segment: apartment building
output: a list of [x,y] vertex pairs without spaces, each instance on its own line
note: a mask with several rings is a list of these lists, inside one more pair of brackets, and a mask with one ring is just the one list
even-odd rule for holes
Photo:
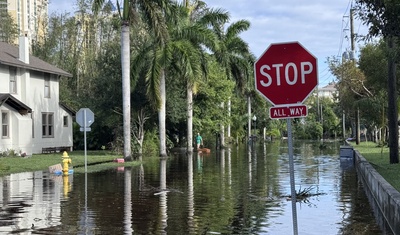
[[[18,28],[19,35],[26,35],[29,41],[35,40],[42,37],[39,36],[44,35],[46,29],[45,27],[48,17],[48,0],[0,0],[0,12],[3,13],[7,12],[14,20]],[[15,44],[18,44],[18,39],[16,39]]]

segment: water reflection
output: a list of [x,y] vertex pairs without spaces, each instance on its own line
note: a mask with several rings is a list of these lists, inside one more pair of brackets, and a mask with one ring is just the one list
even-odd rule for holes
[[167,212],[167,192],[168,194],[167,187],[166,168],[167,162],[167,158],[161,158],[160,161],[160,189],[159,187],[160,192],[159,192],[154,195],[159,195],[159,199],[160,217],[160,229],[159,227],[160,234],[167,234],[166,230],[167,226],[168,215]]
[[132,234],[133,230],[132,229],[132,172],[131,168],[124,168],[124,183],[125,181],[124,188],[124,192],[125,190],[124,197],[124,233],[127,234]]
[[195,234],[195,229],[194,212],[195,214],[194,207],[194,194],[193,175],[193,153],[191,152],[187,154],[188,162],[188,221],[189,234]]
[[[21,173],[0,178],[0,234],[22,234],[42,233],[51,234],[223,234],[292,234],[292,225],[291,202],[286,199],[290,195],[288,151],[285,141],[273,143],[259,143],[248,149],[235,148],[216,151],[208,155],[197,154],[173,155],[166,159],[146,158],[142,165],[132,168],[128,167],[93,173],[69,175],[68,179],[51,175],[45,172]],[[377,226],[367,199],[353,167],[340,162],[338,155],[339,147],[333,143],[325,149],[319,149],[319,143],[295,142],[294,149],[294,164],[297,189],[311,188],[316,195],[296,204],[299,234],[355,234],[380,234],[381,230]]]

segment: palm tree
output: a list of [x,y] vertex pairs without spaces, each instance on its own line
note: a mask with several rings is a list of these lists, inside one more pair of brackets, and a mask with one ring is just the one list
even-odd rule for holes
[[[159,145],[160,157],[167,157],[166,138],[166,83],[167,69],[171,62],[174,49],[169,38],[162,41],[161,42],[154,33],[150,31],[145,43],[137,52],[132,62],[137,66],[133,70],[133,74],[137,76],[140,74],[145,74],[146,86],[146,95],[152,105],[158,112]],[[176,21],[175,17],[168,15],[167,18],[171,21]]]
[[208,48],[215,49],[215,35],[212,30],[208,28],[209,22],[213,22],[217,19],[224,20],[228,17],[226,13],[219,10],[213,11],[205,8],[205,3],[198,1],[191,5],[186,2],[176,9],[177,16],[173,17],[168,17],[169,33],[170,38],[164,44],[160,44],[155,40],[149,40],[147,46],[143,47],[134,61],[139,65],[137,68],[146,70],[147,89],[148,97],[158,109],[159,119],[160,145],[160,156],[166,156],[165,118],[166,114],[166,91],[165,84],[167,77],[168,71],[174,72],[182,79],[186,80],[187,106],[187,145],[188,151],[192,152],[192,140],[193,94],[193,90],[198,80],[205,76],[206,72],[206,64],[205,51],[204,47]]
[[181,57],[181,69],[180,73],[182,77],[187,83],[186,89],[187,97],[187,151],[192,153],[193,133],[193,95],[197,82],[203,77],[207,77],[207,69],[206,48],[213,51],[217,50],[216,36],[209,26],[225,23],[229,18],[228,13],[219,9],[213,9],[207,8],[205,2],[195,0],[191,3],[187,0],[183,2],[184,13],[185,13],[180,21],[181,25],[181,30],[177,30],[171,35],[176,35],[176,41],[187,42],[183,45],[188,45],[184,49],[177,52],[180,59]]
[[[218,37],[219,41],[219,49],[213,52],[217,61],[225,71],[227,78],[236,82],[236,89],[240,95],[246,86],[246,81],[250,78],[250,73],[254,60],[254,56],[250,52],[248,45],[239,35],[241,33],[249,29],[250,25],[250,22],[246,20],[240,20],[228,26],[224,32],[224,26],[214,27],[214,30]],[[224,125],[221,123],[221,145],[224,146],[225,139],[224,136]],[[250,100],[248,96],[248,106]],[[248,118],[252,118],[250,114]],[[230,105],[229,100],[227,105]],[[224,104],[220,105],[224,107]]]
[[[140,15],[147,24],[150,29],[157,37],[160,42],[163,42],[167,36],[167,31],[165,27],[164,12],[168,10],[171,3],[169,0],[123,0],[123,7],[120,6],[119,1],[117,1],[117,7],[121,22],[121,55],[122,77],[123,112],[124,147],[124,158],[127,162],[132,160],[131,149],[131,108],[130,97],[131,93],[130,76],[130,24],[136,20]],[[104,4],[105,0],[93,0],[93,12],[98,13]]]

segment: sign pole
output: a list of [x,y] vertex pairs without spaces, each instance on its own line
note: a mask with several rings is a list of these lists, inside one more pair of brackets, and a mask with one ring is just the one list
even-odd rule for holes
[[298,235],[297,216],[296,203],[297,199],[296,198],[295,183],[294,170],[293,149],[292,133],[291,120],[290,118],[287,118],[288,139],[289,160],[290,181],[291,191],[291,199],[292,209],[293,229],[293,233],[294,235]]
[[85,174],[87,171],[87,143],[86,132],[91,130],[90,127],[91,125],[94,121],[94,113],[88,108],[82,108],[77,112],[76,117],[76,122],[81,126],[80,131],[83,131],[84,133],[84,147],[85,167]]
[[287,119],[290,178],[293,224],[293,229],[294,235],[298,235],[296,204],[296,197],[294,171],[293,150],[292,135],[291,118],[307,117],[307,107],[303,103],[316,87],[318,83],[317,58],[313,55],[298,42],[288,42],[282,43],[271,44],[261,56],[254,62],[255,87],[258,92],[274,106],[270,110],[270,119]]
[[86,134],[86,127],[87,129],[86,125],[87,127],[86,122],[87,122],[86,118],[87,120],[86,113],[86,108],[84,111],[84,128],[83,126],[84,130],[84,147],[85,163],[85,174],[87,171],[87,149]]

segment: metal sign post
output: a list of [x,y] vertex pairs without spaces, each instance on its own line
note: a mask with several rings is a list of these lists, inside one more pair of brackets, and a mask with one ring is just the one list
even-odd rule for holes
[[85,165],[85,173],[87,173],[87,143],[86,139],[87,141],[86,134],[86,126],[87,116],[86,112],[87,113],[85,109],[84,112],[84,127],[83,125],[84,131],[84,149]]
[[292,212],[293,228],[293,233],[296,235],[298,234],[297,215],[296,204],[297,198],[296,200],[295,182],[294,169],[293,148],[292,134],[291,119],[287,118],[288,139],[289,162],[290,179],[291,195]]
[[81,127],[80,130],[84,132],[84,146],[85,166],[85,174],[87,171],[87,143],[86,132],[91,130],[90,127],[90,126],[94,121],[94,115],[92,111],[88,108],[82,108],[77,112],[76,121]]
[[298,235],[297,220],[295,183],[294,172],[293,149],[291,118],[298,118],[307,116],[307,108],[303,103],[316,87],[318,83],[317,60],[313,55],[298,42],[290,42],[286,43],[281,43],[271,44],[261,56],[256,61],[254,65],[255,79],[255,89],[274,106],[270,108],[270,119],[287,119],[289,159],[291,193],[293,224],[293,231],[295,235]]

